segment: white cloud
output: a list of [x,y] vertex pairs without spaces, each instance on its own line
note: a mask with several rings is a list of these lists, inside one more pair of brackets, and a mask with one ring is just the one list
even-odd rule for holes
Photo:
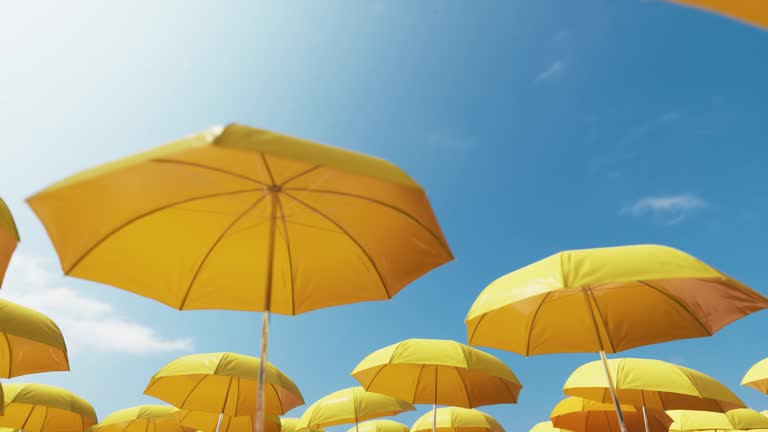
[[143,324],[120,316],[110,304],[97,299],[89,298],[72,288],[58,285],[62,279],[60,275],[50,269],[54,264],[41,258],[17,252],[10,263],[0,296],[8,300],[32,308],[49,316],[61,329],[70,352],[85,351],[114,352],[132,354],[142,354],[194,350],[191,338],[168,339],[161,337],[151,328]]
[[546,80],[552,78],[558,74],[562,71],[563,65],[561,61],[556,61],[546,69],[543,71],[536,77],[535,82],[540,82],[538,81]]
[[621,213],[637,217],[649,215],[663,219],[666,224],[670,225],[678,223],[684,220],[694,211],[705,208],[709,206],[708,202],[692,194],[681,194],[679,195],[657,196],[649,196],[640,199],[633,204],[622,209]]

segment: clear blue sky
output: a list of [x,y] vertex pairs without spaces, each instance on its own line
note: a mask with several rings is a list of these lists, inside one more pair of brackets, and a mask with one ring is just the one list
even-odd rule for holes
[[[169,360],[189,352],[233,351],[256,355],[260,315],[228,312],[180,312],[110,287],[62,277],[50,241],[22,200],[47,184],[82,169],[222,123],[237,121],[377,155],[399,164],[424,185],[457,259],[409,286],[392,301],[328,309],[293,318],[274,318],[270,358],[300,386],[308,403],[332,391],[357,384],[347,373],[370,351],[409,337],[467,339],[463,319],[475,296],[495,278],[561,249],[659,242],[684,249],[768,294],[765,259],[768,163],[767,33],[715,16],[654,1],[627,0],[389,1],[168,1],[94,2],[5,2],[0,13],[0,192],[16,215],[23,241],[1,295],[43,309],[59,321],[72,348],[72,373],[41,374],[20,379],[64,386],[92,401],[101,417],[116,409],[153,401],[141,394],[150,376]],[[750,316],[709,339],[675,342],[628,351],[625,355],[673,360],[720,378],[756,409],[768,409],[767,397],[737,385],[749,366],[768,355],[764,342],[768,312]],[[570,371],[596,355],[554,355],[529,358],[493,351],[511,366],[524,384],[519,404],[486,408],[510,431],[525,431],[548,416]],[[398,418],[410,425],[417,413]]]

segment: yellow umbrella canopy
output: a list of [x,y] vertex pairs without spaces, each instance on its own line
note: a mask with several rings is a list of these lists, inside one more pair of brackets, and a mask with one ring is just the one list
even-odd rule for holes
[[9,301],[0,299],[0,343],[0,378],[11,378],[29,374],[54,371],[69,371],[67,348],[62,333],[56,324],[48,317],[41,313]]
[[[280,418],[280,432],[296,432],[298,431],[297,427],[299,422],[299,418],[288,418],[282,417],[284,418]],[[326,432],[322,429],[313,429],[312,432]]]
[[[202,432],[254,432],[254,420],[252,416],[230,416],[207,412],[187,410],[178,410],[174,415],[177,421],[183,425]],[[267,432],[281,432],[281,419],[275,415],[270,415],[265,422],[263,431]]]
[[392,416],[415,409],[410,403],[382,394],[367,392],[361,387],[352,387],[334,392],[318,400],[307,409],[300,418],[296,430],[309,429],[314,429],[344,424],[357,424],[362,421],[383,417]]
[[1,287],[8,264],[20,240],[17,228],[11,213],[4,201],[0,197],[0,287]]
[[[617,358],[608,360],[608,368],[619,400],[625,404],[665,411],[679,409],[714,411],[726,411],[746,406],[737,396],[725,386],[716,380],[698,371],[658,360],[633,358]],[[563,389],[566,395],[579,397],[609,404],[612,400],[601,361],[594,361],[581,366],[572,373],[566,382]]]
[[39,432],[49,430],[60,432],[85,432],[98,422],[96,414],[93,408],[88,402],[76,395],[62,388],[39,384],[14,384],[3,384],[5,396],[5,411],[0,418],[0,427],[20,429],[27,432]]
[[491,416],[478,410],[458,407],[445,407],[436,410],[436,417],[434,412],[431,411],[418,418],[411,428],[411,432],[424,432],[433,430],[433,418],[436,418],[436,430],[442,432],[504,432],[504,428]]
[[[613,405],[609,403],[602,403],[576,397],[570,397],[563,400],[556,405],[551,414],[552,423],[554,427],[575,432],[615,432],[619,430],[619,425],[616,412]],[[651,432],[667,432],[667,428],[673,420],[662,411],[648,410],[648,429],[645,429],[643,414],[631,405],[620,405],[624,416],[624,420],[630,431],[638,431],[647,430]]]
[[[162,368],[152,377],[145,390],[145,394],[155,397],[182,409],[224,414],[228,416],[252,416],[256,409],[256,388],[261,360],[257,358],[235,353],[222,352],[218,353],[195,354],[177,358]],[[271,415],[281,415],[295,407],[304,404],[303,397],[294,382],[272,364],[266,363],[266,414]]]
[[547,421],[538,423],[531,428],[528,432],[567,432],[566,430],[557,428],[554,427],[551,421]]
[[768,429],[768,417],[756,411],[746,408],[740,408],[723,413],[704,411],[682,410],[671,410],[666,412],[674,421],[669,428],[669,432],[708,431],[754,430],[757,429]]
[[438,404],[470,408],[492,404],[515,403],[522,386],[513,372],[499,359],[489,354],[452,340],[408,339],[373,352],[360,362],[351,374],[367,391],[384,394],[416,404]]
[[768,29],[768,5],[764,1],[754,0],[667,0],[669,1],[722,15],[764,29]]
[[107,416],[98,424],[93,427],[90,432],[195,432],[195,428],[185,427],[179,424],[174,414],[178,410],[174,407],[165,405],[141,405],[117,411]]
[[347,432],[407,432],[411,429],[406,425],[395,421],[382,419],[378,419],[359,423],[356,427],[350,428]]
[[766,358],[753,365],[746,373],[742,380],[741,385],[753,388],[765,394],[768,394],[768,358]]

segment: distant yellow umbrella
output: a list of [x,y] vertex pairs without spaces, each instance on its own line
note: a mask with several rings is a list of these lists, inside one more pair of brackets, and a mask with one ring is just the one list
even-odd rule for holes
[[20,429],[26,432],[41,432],[50,430],[58,432],[85,432],[99,421],[93,408],[88,402],[76,395],[62,388],[39,384],[20,384],[4,384],[5,400],[5,411],[0,418],[0,427],[4,427]]
[[[299,418],[288,418],[282,417],[284,418],[280,418],[280,427],[281,432],[298,432],[297,426],[299,422]],[[313,429],[312,432],[326,432],[322,429]]]
[[768,358],[766,358],[753,365],[747,372],[741,381],[741,385],[753,388],[765,394],[768,394]]
[[178,411],[175,407],[164,405],[141,405],[117,411],[107,416],[98,424],[92,427],[91,432],[195,432],[195,429],[183,426],[178,423],[176,418],[174,412]]
[[436,426],[436,430],[440,432],[504,432],[504,428],[491,416],[479,410],[456,407],[437,408],[436,413],[432,412],[427,413],[417,419],[411,428],[411,432],[425,432],[433,429],[433,417],[437,419]]
[[[151,379],[145,390],[145,394],[155,397],[182,409],[203,411],[230,416],[249,416],[254,413],[256,406],[256,389],[261,359],[240,354],[223,352],[219,353],[196,354],[180,357],[160,369]],[[266,411],[268,415],[280,415],[304,403],[303,397],[294,382],[270,363],[266,368],[266,377],[265,382],[268,389],[266,401]]]
[[376,393],[367,392],[361,387],[351,387],[331,393],[318,400],[307,409],[300,418],[296,428],[297,430],[321,428],[344,424],[355,424],[359,430],[359,422],[382,417],[392,416],[415,409],[410,403],[388,396]]
[[762,0],[668,0],[668,1],[704,10],[725,16],[764,29],[768,29],[768,3]]
[[[552,425],[557,428],[565,429],[575,432],[614,432],[618,430],[617,413],[611,403],[606,404],[576,397],[569,397],[557,404],[551,414]],[[673,421],[662,411],[648,410],[648,429],[652,432],[667,432],[667,428]],[[644,417],[642,413],[630,405],[620,405],[625,416],[624,420],[631,431],[641,431],[644,427]]]
[[[745,285],[687,254],[672,248],[655,245],[628,246],[567,251],[556,254],[501,277],[484,289],[471,308],[466,319],[470,344],[507,350],[527,356],[552,353],[599,352],[604,365],[606,379],[610,380],[607,369],[605,353],[615,353],[640,346],[679,339],[710,336],[733,321],[768,307],[768,299]],[[618,399],[614,395],[612,383],[607,382],[623,429]]]
[[[422,187],[398,167],[381,159],[241,125],[230,123],[70,177],[27,199],[29,204],[45,226],[66,274],[115,286],[164,303],[178,309],[218,309],[263,311],[261,359],[267,360],[269,312],[294,315],[321,308],[366,301],[387,300],[424,273],[454,259]],[[261,402],[266,388],[259,386]]]
[[[682,409],[725,412],[736,408],[745,407],[744,403],[728,388],[713,378],[695,370],[659,360],[634,358],[616,358],[608,360],[608,369],[618,397],[622,404],[627,404],[639,407],[665,411]],[[605,403],[611,403],[612,399],[604,374],[603,367],[600,361],[594,361],[581,366],[572,373],[562,389],[566,395],[579,397]]]
[[555,428],[551,421],[546,421],[538,423],[531,428],[528,432],[567,432],[565,429]]
[[355,427],[351,428],[346,432],[407,432],[411,429],[406,425],[395,421],[382,419],[378,419],[360,423]]
[[[176,421],[185,426],[204,432],[254,432],[254,420],[252,416],[230,416],[201,411],[183,410],[178,410],[175,414]],[[267,432],[281,432],[281,419],[275,415],[269,415],[263,429]]]
[[671,410],[666,412],[674,421],[669,428],[669,432],[712,431],[751,430],[760,429],[768,429],[768,417],[754,410],[745,408],[741,408],[722,413],[703,411],[679,410]]
[[8,264],[20,240],[19,234],[11,213],[4,201],[0,197],[0,287],[1,287]]

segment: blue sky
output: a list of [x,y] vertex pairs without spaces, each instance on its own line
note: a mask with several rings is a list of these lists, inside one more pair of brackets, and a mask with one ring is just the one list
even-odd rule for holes
[[[357,384],[347,373],[370,351],[409,337],[467,339],[463,319],[475,296],[495,278],[559,250],[639,243],[662,243],[684,249],[767,294],[765,220],[768,215],[766,124],[768,60],[764,56],[768,33],[715,16],[655,1],[626,0],[536,1],[375,1],[197,2],[165,1],[103,2],[95,1],[5,3],[0,14],[0,193],[15,213],[23,240],[0,295],[45,310],[61,324],[71,349],[72,372],[44,374],[18,379],[64,386],[92,401],[101,417],[116,409],[154,401],[141,394],[150,376],[171,359],[190,352],[233,351],[256,355],[260,314],[228,312],[180,312],[113,288],[61,276],[53,250],[41,226],[22,200],[47,184],[93,165],[154,146],[213,125],[236,121],[373,154],[397,163],[425,186],[457,259],[414,283],[390,302],[353,305],[273,320],[270,358],[300,386],[308,403],[332,391]],[[768,355],[762,340],[768,313],[758,313],[728,327],[713,338],[668,343],[629,351],[625,356],[654,357],[699,369],[725,382],[755,409],[768,409],[767,397],[737,385],[749,366]],[[525,431],[548,416],[570,371],[595,355],[553,355],[527,358],[492,350],[512,367],[524,385],[519,404],[487,407],[509,431]],[[397,419],[410,425],[428,406]]]

